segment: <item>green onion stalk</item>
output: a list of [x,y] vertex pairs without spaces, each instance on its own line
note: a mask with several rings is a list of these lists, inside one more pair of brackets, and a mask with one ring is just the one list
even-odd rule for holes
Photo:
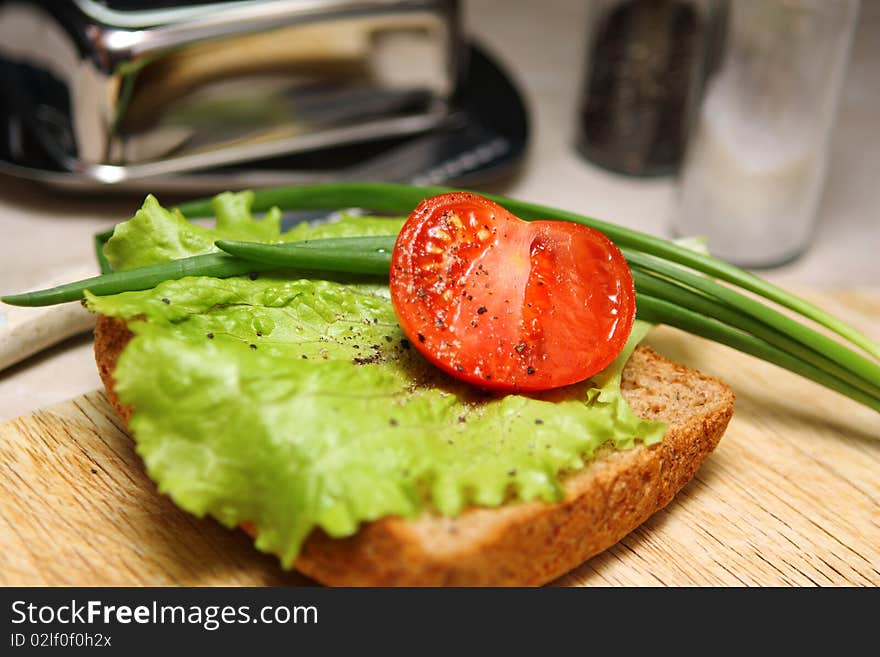
[[[484,195],[525,220],[547,219],[581,223],[603,232],[620,247],[634,275],[639,318],[666,324],[726,345],[790,370],[880,412],[880,345],[822,309],[738,267],[661,238],[574,213],[493,195]],[[97,252],[103,275],[45,290],[4,297],[3,301],[14,305],[40,306],[82,299],[85,289],[98,296],[151,288],[163,281],[190,276],[226,277],[279,268],[387,277],[395,237],[338,238],[277,244],[220,241],[215,245],[222,251],[120,272],[111,272],[102,249],[112,230],[95,236]],[[378,183],[341,183],[255,190],[253,208],[256,213],[276,207],[283,211],[358,208],[394,215],[406,215],[426,197],[451,191],[447,188]],[[178,208],[189,219],[212,215],[210,198],[181,204]],[[810,320],[836,333],[843,341],[832,339],[801,321]],[[784,314],[766,302],[775,303],[800,315],[799,320]]]

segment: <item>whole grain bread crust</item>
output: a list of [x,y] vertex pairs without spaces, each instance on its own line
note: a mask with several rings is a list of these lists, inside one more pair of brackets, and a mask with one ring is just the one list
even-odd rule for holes
[[[582,469],[564,477],[565,498],[560,503],[511,503],[498,508],[471,508],[453,519],[427,513],[416,519],[387,518],[365,524],[355,536],[336,540],[317,530],[308,538],[295,564],[297,570],[325,584],[352,586],[517,586],[546,584],[619,541],[663,506],[693,477],[705,457],[716,447],[732,416],[734,395],[724,383],[666,359],[646,347],[638,347],[623,373],[622,387],[627,401],[640,417],[665,421],[669,428],[662,442],[649,447],[639,444],[627,451],[603,450]],[[133,409],[120,404],[114,388],[113,372],[119,355],[132,336],[123,321],[100,316],[95,328],[95,356],[111,405],[127,425]]]

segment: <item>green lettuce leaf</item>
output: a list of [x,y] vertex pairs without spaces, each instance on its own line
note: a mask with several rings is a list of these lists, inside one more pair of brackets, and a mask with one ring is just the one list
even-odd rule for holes
[[147,196],[142,207],[133,218],[116,226],[113,234],[104,247],[104,254],[113,269],[119,271],[217,251],[214,242],[219,239],[233,239],[272,242],[280,240],[280,211],[276,209],[267,212],[261,221],[254,220],[250,212],[253,199],[253,192],[227,193],[215,197],[213,205],[216,215],[216,228],[208,228],[188,222],[178,210],[166,210],[153,195]]
[[[563,493],[559,475],[578,468],[604,443],[627,449],[636,437],[649,444],[661,440],[665,425],[638,419],[625,402],[619,388],[620,371],[648,325],[638,325],[623,355],[596,380],[536,395],[491,395],[457,381],[427,363],[407,342],[396,321],[387,286],[366,280],[305,279],[276,274],[222,279],[199,277],[168,281],[151,290],[87,299],[91,310],[128,320],[134,336],[119,359],[114,375],[120,399],[135,408],[130,425],[150,476],[180,507],[199,516],[209,514],[231,527],[250,520],[257,530],[257,548],[278,555],[286,568],[293,563],[305,538],[318,526],[333,537],[351,536],[361,523],[389,515],[414,516],[428,509],[444,514],[456,514],[469,504],[496,506],[510,500],[558,500]],[[277,239],[397,233],[401,220],[345,216],[339,223],[300,227]],[[186,241],[173,213],[166,213],[163,239],[144,240],[137,259],[163,258]],[[249,217],[233,223],[236,230],[255,230]],[[213,239],[218,233],[202,228],[198,234]],[[130,264],[118,250],[122,268]]]
[[111,267],[117,271],[152,265],[172,260],[219,251],[214,244],[217,239],[266,242],[281,242],[330,237],[346,237],[396,234],[403,220],[380,220],[378,225],[373,217],[357,222],[345,222],[341,225],[331,224],[310,225],[302,224],[285,233],[281,232],[281,211],[274,207],[258,220],[251,214],[254,192],[246,191],[237,193],[226,192],[215,197],[212,203],[216,218],[216,227],[210,228],[191,223],[176,209],[166,210],[152,194],[147,196],[142,207],[131,219],[116,226],[112,235],[104,247],[104,253]]

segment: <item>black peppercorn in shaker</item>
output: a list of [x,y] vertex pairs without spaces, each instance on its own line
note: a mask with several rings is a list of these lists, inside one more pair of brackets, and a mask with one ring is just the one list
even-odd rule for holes
[[632,175],[662,175],[674,172],[682,160],[690,117],[697,102],[712,51],[718,40],[721,0],[615,0],[593,2],[587,50],[587,64],[579,113],[577,148],[587,159],[610,170]]

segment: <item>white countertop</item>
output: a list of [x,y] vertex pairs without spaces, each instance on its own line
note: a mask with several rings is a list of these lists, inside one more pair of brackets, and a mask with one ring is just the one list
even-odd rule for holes
[[[668,235],[668,220],[674,208],[674,182],[669,179],[637,179],[611,174],[582,160],[573,149],[576,103],[581,84],[587,16],[584,4],[562,0],[471,0],[466,7],[467,28],[501,60],[524,92],[532,115],[532,144],[520,173],[496,190],[523,199],[571,209],[660,235]],[[772,281],[799,288],[880,288],[880,87],[880,3],[866,2],[863,6],[832,144],[831,161],[814,243],[804,257],[784,267],[761,273]],[[1,293],[20,291],[66,269],[93,262],[91,235],[131,215],[142,200],[136,196],[72,196],[0,175],[0,261],[2,265]],[[100,387],[92,356],[90,337],[83,335],[0,373],[0,421]]]

